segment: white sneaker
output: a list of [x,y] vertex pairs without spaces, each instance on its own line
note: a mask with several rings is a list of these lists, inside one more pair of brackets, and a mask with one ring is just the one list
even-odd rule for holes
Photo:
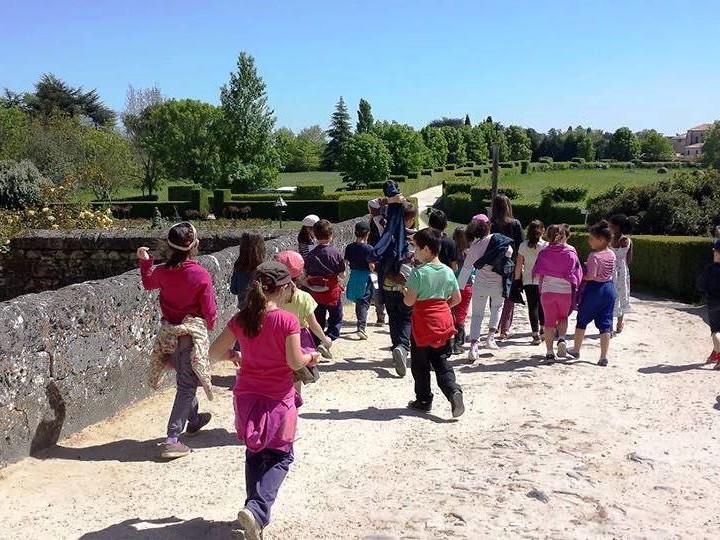
[[359,340],[367,340],[368,338],[368,337],[365,331],[361,330],[358,330],[357,332],[357,336]]
[[238,520],[240,525],[240,529],[244,532],[244,536],[246,540],[262,540],[262,529],[255,516],[251,511],[246,508],[242,508],[238,514]]
[[494,337],[493,336],[489,336],[486,341],[486,347],[489,349],[494,350],[498,350],[499,348]]
[[472,362],[474,362],[479,356],[479,344],[477,340],[475,340],[471,342],[471,344],[470,349],[468,355],[468,360]]
[[332,359],[333,357],[332,353],[330,351],[325,345],[321,344],[319,344],[316,349],[320,353],[323,358],[328,359]]
[[557,346],[557,352],[558,356],[562,357],[566,357],[567,355],[567,345],[566,340],[562,339],[558,341]]

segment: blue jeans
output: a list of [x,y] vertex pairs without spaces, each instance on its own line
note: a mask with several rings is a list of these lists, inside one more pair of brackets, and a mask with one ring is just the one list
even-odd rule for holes
[[[330,306],[323,304],[319,304],[315,310],[314,314],[320,326],[329,338],[334,341],[339,338],[343,320],[343,309],[342,298],[340,298],[335,306]],[[327,323],[327,330],[326,327],[326,321]]]
[[288,452],[282,452],[278,450],[266,449],[256,453],[246,450],[245,478],[247,499],[244,506],[251,511],[263,528],[267,526],[270,520],[271,509],[277,497],[278,491],[288,472],[291,464],[294,460],[294,454],[292,446]]
[[372,280],[368,278],[366,289],[362,297],[355,302],[355,310],[357,322],[357,331],[365,331],[367,322],[367,316],[372,298],[373,292],[373,285]]
[[404,300],[404,294],[399,291],[383,291],[385,306],[387,311],[391,340],[393,348],[401,346],[407,351],[410,352],[411,317],[412,313],[412,308],[405,305]]

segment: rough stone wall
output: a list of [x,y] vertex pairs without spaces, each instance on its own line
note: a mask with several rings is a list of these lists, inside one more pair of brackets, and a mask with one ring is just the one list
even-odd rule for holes
[[[136,267],[135,250],[143,244],[157,250],[156,257],[162,258],[166,230],[111,230],[107,231],[81,230],[70,231],[34,230],[19,234],[11,240],[10,251],[0,263],[3,278],[0,282],[0,299],[9,299],[23,294],[54,290],[67,285],[119,275]],[[238,244],[242,229],[215,233],[200,233],[200,254],[213,253]],[[266,231],[267,236],[272,237],[289,233],[289,231]]]
[[[56,443],[58,439],[114,414],[134,401],[144,398],[151,392],[146,382],[151,344],[159,322],[157,293],[144,292],[137,269],[114,277],[68,286],[58,290],[26,295],[0,303],[0,460],[0,467]],[[212,274],[218,305],[218,325],[220,330],[235,310],[236,299],[229,291],[228,285],[237,248],[228,248],[214,254],[199,257],[199,261]],[[295,233],[286,234],[267,243],[269,256],[281,249],[296,249]],[[340,249],[353,238],[353,221],[335,225],[335,245]],[[158,419],[158,430],[161,435],[165,420]],[[166,375],[165,384],[171,384],[172,378]]]

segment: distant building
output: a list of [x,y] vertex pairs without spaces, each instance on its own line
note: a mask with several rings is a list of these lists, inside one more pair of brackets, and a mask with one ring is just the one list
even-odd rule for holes
[[668,138],[672,145],[677,157],[681,157],[687,159],[697,159],[702,153],[702,149],[705,139],[707,133],[713,124],[705,123],[689,129],[683,134],[677,134]]

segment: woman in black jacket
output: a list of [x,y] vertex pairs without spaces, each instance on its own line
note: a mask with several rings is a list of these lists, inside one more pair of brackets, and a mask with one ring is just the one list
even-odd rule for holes
[[[519,220],[514,218],[509,198],[501,194],[494,197],[491,210],[491,232],[505,235],[513,240],[513,260],[516,261],[519,248],[524,239],[522,226]],[[500,339],[507,339],[509,330],[512,325],[514,313],[514,303],[510,298],[506,298],[504,303],[499,326]]]

